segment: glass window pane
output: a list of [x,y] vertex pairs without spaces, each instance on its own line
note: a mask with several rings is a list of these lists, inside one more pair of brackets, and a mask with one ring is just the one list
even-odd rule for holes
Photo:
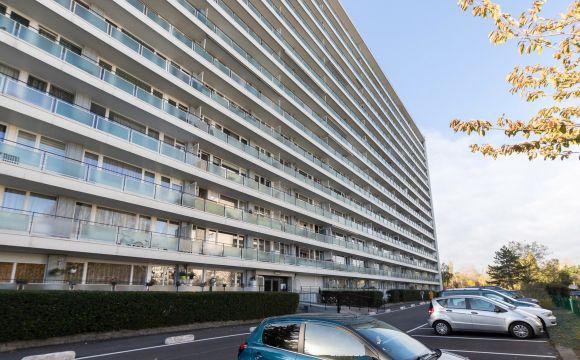
[[111,283],[111,281],[116,281],[117,284],[128,284],[130,279],[131,265],[118,264],[96,263],[90,263],[89,261],[87,268],[87,277],[86,282],[89,284],[93,284],[97,283],[106,284]]
[[29,211],[37,213],[49,214],[54,215],[56,212],[56,206],[57,202],[56,197],[53,197],[40,194],[31,193],[30,195],[28,207]]
[[9,66],[0,63],[0,74],[3,74],[15,79],[18,79],[19,75],[19,70],[17,70]]
[[24,209],[24,205],[26,194],[24,191],[15,190],[11,189],[6,189],[3,196],[3,200],[2,207],[9,209],[22,210]]
[[494,304],[488,301],[481,299],[475,298],[471,298],[469,299],[471,308],[473,310],[488,311],[493,312],[495,308]]
[[81,55],[82,50],[81,49],[80,47],[65,39],[61,38],[60,41],[59,41],[62,46],[75,53],[79,55]]
[[0,124],[0,141],[3,141],[5,139],[6,131],[6,126]]
[[118,161],[110,158],[104,157],[103,160],[103,168],[112,172],[130,176],[136,178],[141,178],[142,172],[140,168]]
[[91,103],[90,111],[95,114],[100,115],[98,116],[105,117],[106,115],[106,108],[100,105],[95,103]]
[[365,355],[365,346],[357,339],[354,336],[343,330],[335,327],[315,324],[306,324],[305,334],[304,353],[324,359],[338,359],[343,360],[356,359]]
[[74,218],[77,220],[89,221],[92,209],[92,206],[88,204],[80,203],[76,203]]
[[18,133],[17,139],[17,143],[28,146],[33,147],[35,147],[36,143],[36,135],[19,130]]
[[86,152],[84,156],[84,162],[89,165],[94,167],[98,166],[98,161],[99,155],[87,152]]
[[36,282],[39,283],[43,282],[45,269],[45,264],[36,264],[18,263],[16,269],[16,273],[15,280],[26,280],[32,283]]
[[44,81],[37,78],[33,76],[29,76],[28,79],[27,83],[29,86],[34,88],[43,92],[46,92],[48,83]]
[[43,137],[41,137],[40,145],[40,149],[56,155],[63,156],[65,155],[65,144],[61,142],[47,138]]
[[262,336],[262,340],[264,344],[278,348],[295,352],[298,351],[298,345],[300,329],[300,324],[271,324],[266,326]]
[[109,112],[109,118],[114,121],[135,130],[145,134],[146,132],[146,128],[145,126],[125,117],[114,112],[110,111]]
[[465,298],[450,298],[447,303],[448,307],[447,305],[448,308],[457,309],[466,309],[466,303]]
[[56,86],[52,85],[51,84],[49,94],[59,99],[69,103],[74,103],[74,94],[70,92]]

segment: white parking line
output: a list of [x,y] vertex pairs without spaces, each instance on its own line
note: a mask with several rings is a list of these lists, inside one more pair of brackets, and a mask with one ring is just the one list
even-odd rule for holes
[[529,357],[550,358],[557,358],[556,356],[552,355],[538,355],[530,354],[508,353],[491,352],[475,351],[461,350],[447,349],[441,349],[450,352],[465,353],[484,354],[499,355],[514,356],[525,357]]
[[[544,340],[524,340],[504,338],[494,338],[472,337],[468,337],[452,336],[446,337],[434,335],[411,335],[414,337],[425,337],[429,338],[450,339],[448,340],[455,339],[477,340],[492,341],[501,341],[524,342],[528,342],[545,343],[549,341]],[[417,329],[418,328],[411,330],[412,331]],[[408,333],[410,332],[409,330]]]
[[177,344],[161,345],[139,348],[127,350],[116,352],[101,354],[93,355],[82,357],[77,357],[76,360],[87,359],[102,357],[120,354],[140,351],[144,350],[174,346],[194,343],[206,341],[226,338],[240,336],[244,335],[248,335],[250,333],[241,333],[235,334],[201,339],[190,342]]
[[410,330],[406,331],[406,333],[410,333],[414,331],[419,329],[428,324],[429,323],[426,323],[422,324]]

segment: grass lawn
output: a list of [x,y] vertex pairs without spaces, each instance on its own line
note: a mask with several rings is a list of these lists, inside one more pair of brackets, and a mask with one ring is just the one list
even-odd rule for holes
[[554,327],[549,328],[549,333],[551,341],[556,345],[564,346],[573,349],[576,355],[580,357],[580,316],[576,315],[570,311],[565,309],[554,307],[553,312],[558,321],[558,325]]

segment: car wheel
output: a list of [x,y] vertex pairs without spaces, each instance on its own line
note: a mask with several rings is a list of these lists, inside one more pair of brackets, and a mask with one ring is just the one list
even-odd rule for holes
[[447,322],[443,321],[436,321],[433,325],[433,327],[437,335],[446,336],[444,335],[449,335],[451,332],[451,328],[449,324]]
[[512,324],[510,327],[510,334],[515,337],[521,339],[526,339],[532,337],[534,333],[533,332],[532,328],[527,324],[520,322],[519,322]]

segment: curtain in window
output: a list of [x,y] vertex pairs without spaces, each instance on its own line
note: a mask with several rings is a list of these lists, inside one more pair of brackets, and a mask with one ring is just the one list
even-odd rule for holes
[[104,157],[103,160],[103,168],[112,172],[118,173],[136,178],[141,179],[142,170],[140,168],[118,161],[110,158]]
[[53,197],[40,194],[31,193],[29,199],[28,210],[32,212],[52,215],[56,215],[56,208],[57,202],[56,197]]
[[52,154],[55,154],[61,156],[65,156],[65,144],[59,141],[54,140],[44,137],[42,137],[40,141],[40,149],[48,152]]
[[45,264],[38,264],[18,263],[16,269],[16,273],[15,280],[26,280],[31,283],[35,282],[38,283],[43,282],[45,269]]
[[124,227],[132,228],[136,228],[136,215],[115,210],[104,208],[98,207],[96,215],[96,222],[101,223]]
[[13,267],[13,263],[4,262],[0,262],[0,283],[5,282],[10,282],[11,280],[12,271]]
[[88,263],[87,270],[87,278],[86,280],[87,284],[107,284],[114,280],[119,284],[128,284],[130,280],[131,266],[132,265],[102,263]]

